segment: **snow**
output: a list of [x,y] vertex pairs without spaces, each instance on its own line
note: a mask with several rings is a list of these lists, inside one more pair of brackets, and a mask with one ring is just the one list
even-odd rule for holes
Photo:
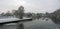
[[[18,18],[14,18],[12,17],[10,18],[4,18],[0,19],[0,23],[7,22],[13,21],[22,20]],[[31,19],[29,18],[25,18],[24,16],[23,20],[26,19]]]
[[0,23],[12,21],[16,21],[21,19],[15,18],[8,18],[6,19],[0,19]]

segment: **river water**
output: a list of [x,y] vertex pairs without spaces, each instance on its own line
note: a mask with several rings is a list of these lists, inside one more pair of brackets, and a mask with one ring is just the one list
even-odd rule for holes
[[[48,20],[44,19],[44,21],[41,17],[40,19],[32,20],[34,21],[25,22],[23,23],[24,27],[24,29],[60,29],[60,25],[59,24],[55,24],[52,20],[48,18]],[[6,24],[2,26],[2,29],[16,29],[17,28],[17,24],[16,23],[12,23],[10,24]],[[1,26],[0,28],[1,29]]]

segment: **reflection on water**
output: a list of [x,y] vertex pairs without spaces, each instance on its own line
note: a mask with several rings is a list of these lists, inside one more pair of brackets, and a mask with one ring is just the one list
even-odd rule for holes
[[[44,21],[41,17],[40,19],[31,21],[29,22],[25,22],[23,23],[24,27],[24,29],[59,29],[60,27],[60,25],[58,24],[56,24],[50,19],[45,18]],[[17,24],[15,23],[13,24],[7,24],[3,25],[3,29],[16,29],[17,28]],[[0,26],[0,28],[1,28],[1,27]]]
[[56,24],[60,24],[60,20],[58,19],[50,19]]
[[[55,25],[56,26],[51,20],[45,21],[47,20],[37,20],[30,22],[26,22],[25,25],[26,26],[28,26],[24,28],[28,29],[55,29]],[[28,25],[26,25],[26,24],[27,24]]]

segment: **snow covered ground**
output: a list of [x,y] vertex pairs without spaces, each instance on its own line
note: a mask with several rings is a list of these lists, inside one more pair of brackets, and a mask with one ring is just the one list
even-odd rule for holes
[[[21,19],[14,17],[6,17],[8,18],[4,18],[0,19],[0,23],[12,21],[22,20]],[[29,19],[31,18],[27,18],[23,17],[23,19]]]
[[0,19],[0,23],[4,22],[15,21],[19,20],[21,19],[15,18],[6,18],[8,19],[4,18],[6,19]]

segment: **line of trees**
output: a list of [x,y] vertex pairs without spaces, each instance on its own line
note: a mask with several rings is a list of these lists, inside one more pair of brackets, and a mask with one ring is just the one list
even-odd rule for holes
[[44,16],[48,17],[53,18],[57,16],[58,17],[60,17],[60,9],[57,10],[52,13],[45,12],[47,13],[43,14],[45,13],[24,13],[24,8],[25,7],[21,6],[20,7],[19,6],[17,10],[13,10],[11,14],[9,11],[6,13],[1,13],[0,15],[3,16],[16,16],[18,18],[22,19],[23,17],[34,18],[40,18]]
[[7,11],[5,14],[4,12],[0,14],[0,17],[4,16],[8,17],[6,16],[13,16],[12,12],[11,14],[10,11]]
[[21,6],[17,9],[19,10],[14,10],[13,13],[15,16],[21,19],[24,17],[33,18],[38,18],[42,17],[43,13],[24,13],[24,8],[25,7]]
[[41,13],[24,13],[24,8],[25,7],[21,6],[20,7],[19,6],[17,10],[12,10],[12,13],[9,12],[9,11],[6,13],[1,13],[0,15],[5,16],[14,16],[21,19],[24,17],[33,18],[40,18],[45,14]]

